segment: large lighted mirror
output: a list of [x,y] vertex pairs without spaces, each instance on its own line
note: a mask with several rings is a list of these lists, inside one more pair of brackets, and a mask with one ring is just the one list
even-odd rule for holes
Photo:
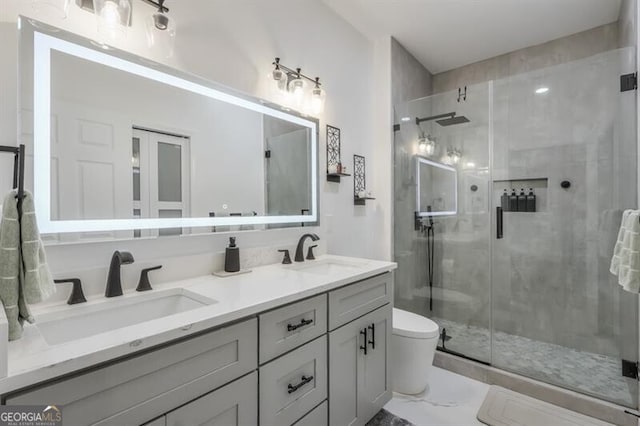
[[418,216],[422,217],[431,216],[455,215],[457,212],[457,171],[455,167],[433,161],[420,157],[416,157],[416,201]]
[[57,240],[77,240],[85,234],[101,238],[124,238],[257,229],[315,223],[318,218],[317,175],[317,121],[253,99],[199,78],[119,51],[101,49],[90,41],[22,18],[20,40],[22,135],[28,147],[33,146],[33,187],[41,232],[57,235]]

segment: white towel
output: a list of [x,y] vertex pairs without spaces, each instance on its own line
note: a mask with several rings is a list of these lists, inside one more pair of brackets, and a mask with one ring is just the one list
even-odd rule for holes
[[610,272],[618,277],[618,283],[627,291],[636,293],[640,292],[640,211],[634,210],[626,210],[623,214],[622,220],[610,266]]

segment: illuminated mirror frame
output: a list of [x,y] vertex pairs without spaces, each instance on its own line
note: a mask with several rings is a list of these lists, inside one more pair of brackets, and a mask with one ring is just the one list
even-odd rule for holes
[[[192,75],[110,48],[108,54],[93,45],[91,41],[21,16],[18,22],[21,40],[25,40],[24,31],[31,31],[33,36],[33,64],[34,152],[34,199],[40,233],[60,233],[189,227],[304,223],[315,225],[319,222],[318,179],[318,120],[240,93]],[[55,50],[145,78],[300,125],[310,130],[311,140],[311,209],[308,215],[227,217],[122,219],[96,220],[51,220],[50,144],[51,84],[51,53]],[[21,64],[24,46],[20,45]],[[74,41],[62,40],[59,35]]]
[[[432,161],[422,157],[416,157],[416,211],[418,217],[441,216],[457,215],[458,205],[458,176],[457,170],[455,167]],[[421,164],[425,164],[448,171],[453,172],[454,176],[454,210],[450,211],[430,212],[422,211],[420,203],[421,188],[420,187],[420,168]]]

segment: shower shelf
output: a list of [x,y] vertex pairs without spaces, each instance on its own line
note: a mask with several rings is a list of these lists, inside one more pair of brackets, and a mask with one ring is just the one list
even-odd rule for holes
[[364,197],[362,198],[358,197],[354,197],[354,204],[357,205],[364,205],[366,204],[366,200],[375,200],[375,198],[373,197]]
[[351,174],[343,173],[327,173],[327,181],[331,182],[340,183],[341,179],[341,177],[347,177],[351,176]]

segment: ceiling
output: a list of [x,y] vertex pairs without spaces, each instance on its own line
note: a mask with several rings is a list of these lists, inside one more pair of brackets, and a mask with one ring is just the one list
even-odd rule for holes
[[434,74],[583,31],[618,20],[622,0],[322,0],[361,32],[371,38],[390,34],[413,54],[426,68]]

